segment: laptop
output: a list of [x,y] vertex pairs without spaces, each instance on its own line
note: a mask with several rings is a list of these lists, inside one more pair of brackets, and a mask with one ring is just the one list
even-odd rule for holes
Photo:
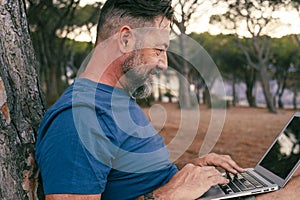
[[225,185],[217,185],[212,187],[203,195],[198,200],[217,199],[226,199],[236,197],[259,194],[274,191],[284,187],[300,164],[300,112],[296,112],[291,118],[276,138],[275,140],[254,168],[247,168],[246,172],[236,175],[225,173],[224,174],[230,181],[230,183]]

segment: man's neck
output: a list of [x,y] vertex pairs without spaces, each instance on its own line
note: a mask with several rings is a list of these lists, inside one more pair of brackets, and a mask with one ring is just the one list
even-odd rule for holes
[[100,44],[96,46],[92,56],[91,57],[87,65],[86,70],[78,77],[82,78],[86,78],[95,82],[105,84],[110,86],[115,87],[123,88],[121,84],[119,82],[123,75],[121,64],[124,57],[120,52],[117,47],[115,43],[112,42],[114,41],[108,41],[104,44]]

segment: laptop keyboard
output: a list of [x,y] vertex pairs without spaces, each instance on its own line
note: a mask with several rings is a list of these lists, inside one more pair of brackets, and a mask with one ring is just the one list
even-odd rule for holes
[[236,175],[231,174],[227,174],[227,178],[231,181],[227,184],[221,185],[220,186],[225,193],[228,194],[243,191],[251,190],[257,188],[261,188],[265,186],[267,186],[255,177],[248,172],[242,172],[244,173],[239,173]]

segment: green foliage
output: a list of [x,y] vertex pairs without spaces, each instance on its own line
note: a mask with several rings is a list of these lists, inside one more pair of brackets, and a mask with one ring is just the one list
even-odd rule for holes
[[[71,63],[75,72],[85,57],[93,49],[93,44],[85,42],[77,42],[64,37],[68,33],[72,32],[79,27],[85,26],[89,29],[97,23],[98,17],[102,3],[97,3],[83,7],[79,7],[79,1],[71,0],[58,0],[54,1],[50,0],[36,0],[38,1],[25,0],[27,3],[27,12],[30,29],[33,42],[38,59],[40,62],[40,78],[47,97],[54,99],[60,94],[52,95],[53,91],[59,93],[67,86],[67,82],[61,81],[61,76],[66,73],[66,65]],[[229,80],[234,79],[238,81],[248,82],[247,77],[249,74],[249,64],[243,53],[236,43],[238,41],[245,46],[251,47],[251,39],[247,38],[243,39],[237,37],[233,35],[211,35],[208,33],[197,34],[193,33],[191,37],[200,43],[210,55],[218,67],[223,77]],[[273,38],[268,38],[271,47],[270,52],[272,52],[270,61],[273,65],[275,69],[271,74],[274,79],[280,79],[282,74],[287,72],[292,63],[296,68],[299,67],[299,48],[293,40],[291,35],[279,39]],[[235,2],[241,4],[231,5],[234,8],[239,8],[227,13],[224,16],[212,16],[211,22],[218,23],[224,22],[224,17],[227,19],[234,17],[236,11],[241,11],[246,14],[246,7],[252,12],[255,4],[250,0]],[[196,70],[189,70],[188,75],[189,81],[194,84],[199,88],[204,86],[201,76]],[[182,71],[182,58],[169,59],[170,65],[179,71]],[[291,78],[290,85],[298,85],[294,82],[299,82],[297,78]],[[271,4],[263,7],[273,6],[272,1],[267,1],[263,4]],[[299,1],[295,0],[295,7],[299,9]],[[249,56],[255,61],[255,53]],[[276,1],[275,4],[279,5],[283,1]],[[252,68],[252,73],[255,74],[256,69]],[[255,82],[255,77],[250,80]],[[187,52],[190,56],[193,53]],[[294,74],[292,77],[299,77]],[[189,64],[190,69],[194,69]],[[227,21],[227,25],[231,24]],[[177,65],[172,64],[177,63]]]
[[275,38],[272,40],[272,44],[271,46],[273,54],[272,63],[276,66],[282,68],[289,68],[291,64],[297,64],[298,61],[299,63],[299,56],[300,56],[299,52],[299,48],[295,42],[292,35],[290,35],[280,38]]
[[68,39],[66,43],[66,47],[67,49],[71,49],[71,54],[68,58],[72,57],[72,61],[75,68],[76,68],[77,71],[81,65],[83,61],[86,57],[93,49],[94,45],[92,43],[88,42],[81,42]]
[[[222,75],[226,80],[230,80],[236,82],[244,82],[247,87],[246,95],[250,105],[256,106],[254,101],[255,96],[252,96],[252,92],[256,79],[257,69],[250,67],[244,54],[238,45],[241,44],[245,46],[251,45],[251,38],[239,38],[233,35],[211,35],[208,33],[204,33],[198,34],[194,33],[190,36],[200,43],[209,53],[217,65]],[[279,87],[276,94],[280,99],[284,91],[287,88],[294,90],[299,89],[300,81],[299,77],[300,55],[299,46],[298,46],[294,35],[292,35],[279,38],[272,38],[268,37],[267,40],[260,40],[263,42],[269,42],[270,46],[269,52],[272,52],[271,60],[268,62],[273,64],[268,66],[268,76],[277,81]],[[255,55],[249,53],[251,60],[256,61]],[[260,36],[264,38],[268,36]]]
[[217,35],[211,35],[208,33],[197,34],[193,33],[191,37],[201,44],[204,48],[209,54],[212,58],[216,64],[222,75],[224,77],[228,79],[232,79],[232,75],[235,74],[239,80],[243,79],[242,72],[247,63],[243,54],[236,44],[236,37],[232,35],[225,35],[221,34]]
[[273,43],[272,46],[272,51],[274,52],[272,62],[272,69],[274,73],[274,74],[273,78],[277,80],[278,82],[281,81],[283,85],[292,90],[299,90],[300,81],[299,77],[300,67],[300,54],[299,47],[297,43],[294,39],[294,35],[290,35],[280,38],[275,38]]
[[[74,31],[79,29],[84,25],[88,31],[97,23],[98,17],[100,11],[101,3],[97,3],[83,7],[79,7],[79,1],[71,0],[58,0],[54,1],[50,0],[44,1],[35,1],[27,0],[27,14],[32,38],[35,51],[40,64],[40,78],[42,86],[46,95],[47,102],[53,102],[64,90],[68,85],[67,69],[66,66],[69,66],[76,74],[76,71],[85,57],[92,49],[92,43],[85,43],[77,42],[68,38],[69,35],[74,35]],[[63,76],[67,78],[62,79]]]

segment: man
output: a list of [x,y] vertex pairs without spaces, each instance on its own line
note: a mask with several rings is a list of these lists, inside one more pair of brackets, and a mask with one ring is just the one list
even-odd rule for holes
[[227,171],[235,173],[244,171],[228,156],[212,154],[196,159],[179,171],[168,159],[169,155],[162,138],[158,135],[136,103],[134,98],[142,98],[148,96],[151,92],[151,83],[152,76],[167,68],[167,57],[166,53],[169,43],[170,24],[173,17],[173,11],[170,0],[108,0],[102,8],[99,21],[96,47],[84,71],[47,112],[41,124],[37,141],[36,158],[41,170],[46,200],[66,199],[64,200],[134,199],[149,193],[155,199],[195,199],[207,191],[211,186],[228,182],[214,166],[221,167]]

